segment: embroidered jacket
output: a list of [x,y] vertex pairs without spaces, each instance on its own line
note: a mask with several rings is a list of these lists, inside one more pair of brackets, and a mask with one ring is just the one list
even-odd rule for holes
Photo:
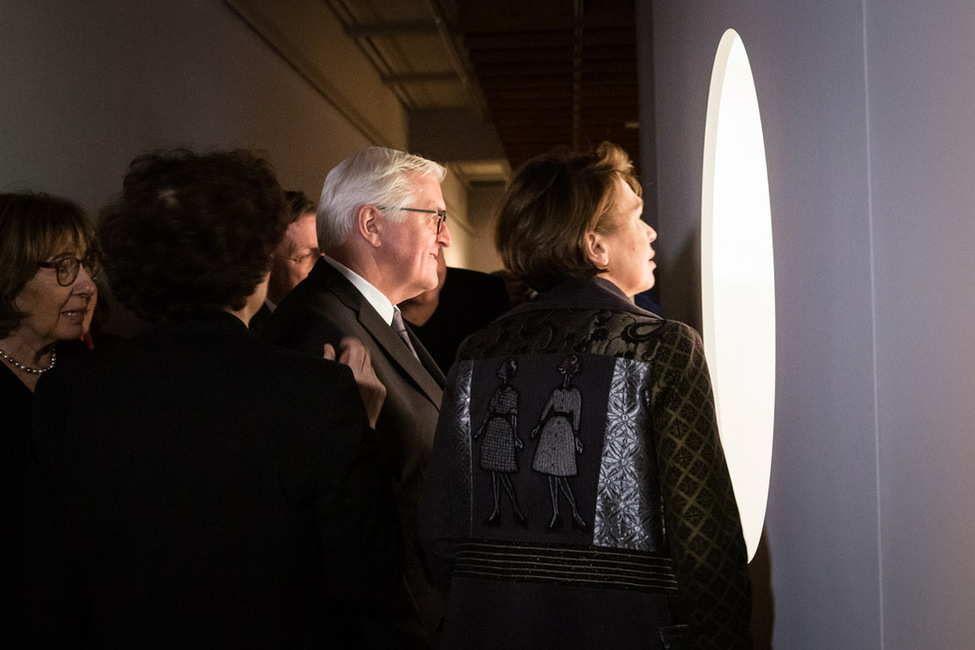
[[739,516],[717,430],[710,383],[699,334],[682,323],[663,320],[634,306],[612,283],[599,279],[567,282],[467,338],[448,377],[421,514],[419,545],[430,578],[450,588],[443,647],[568,648],[611,647],[711,648],[723,650],[749,647],[750,592]]

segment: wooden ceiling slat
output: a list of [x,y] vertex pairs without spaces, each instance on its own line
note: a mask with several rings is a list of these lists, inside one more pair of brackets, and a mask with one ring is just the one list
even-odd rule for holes
[[574,127],[580,147],[594,146],[607,138],[623,146],[638,165],[639,129],[626,128],[639,120],[638,76],[634,0],[585,0],[580,42],[581,68],[576,70],[574,3],[545,0],[457,0],[459,26],[469,59],[511,165],[516,168],[527,159],[558,146],[572,145]]
[[496,50],[508,50],[528,47],[535,48],[572,48],[574,44],[574,34],[571,29],[563,31],[536,31],[481,33],[467,33],[464,37],[465,46],[473,53]]

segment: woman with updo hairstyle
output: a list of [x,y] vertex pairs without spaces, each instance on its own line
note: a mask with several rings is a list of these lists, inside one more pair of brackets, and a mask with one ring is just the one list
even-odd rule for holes
[[0,193],[0,371],[0,416],[3,422],[0,450],[3,512],[0,516],[6,541],[1,581],[6,604],[0,623],[0,638],[18,647],[23,597],[23,487],[29,452],[30,411],[33,392],[40,378],[66,358],[87,348],[79,339],[88,333],[97,300],[96,279],[99,265],[99,251],[93,227],[84,211],[72,201],[43,193]]
[[339,351],[323,349],[325,359],[301,355],[255,340],[246,325],[264,301],[271,257],[290,219],[282,191],[268,162],[245,151],[198,154],[183,150],[141,156],[131,164],[120,196],[102,211],[101,230],[109,285],[120,301],[151,322],[142,334],[67,362],[41,381],[35,396],[34,451],[28,477],[26,638],[32,647],[242,648],[399,647],[384,614],[390,594],[401,584],[403,547],[390,485],[373,428],[384,395],[363,346],[347,340]]
[[[726,650],[750,648],[750,590],[745,547],[736,502],[718,434],[709,376],[699,333],[681,322],[664,320],[634,305],[630,297],[654,285],[654,231],[642,219],[641,189],[625,151],[608,142],[583,154],[561,149],[531,159],[516,172],[506,192],[497,224],[496,242],[507,272],[539,294],[464,340],[448,378],[421,510],[419,546],[430,579],[450,591],[443,635],[443,648],[570,649],[612,648]],[[491,472],[484,465],[485,446],[471,443],[501,388],[519,396],[513,439],[522,441],[507,466],[505,490],[519,498],[499,501]],[[499,380],[497,368],[516,362],[518,374]]]

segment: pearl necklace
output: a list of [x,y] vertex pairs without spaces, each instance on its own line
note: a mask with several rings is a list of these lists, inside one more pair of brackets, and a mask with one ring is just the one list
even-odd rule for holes
[[18,369],[29,374],[41,374],[53,368],[56,363],[56,352],[52,350],[51,355],[51,360],[48,366],[44,368],[32,368],[24,365],[18,362],[2,350],[0,350],[0,356],[5,360]]

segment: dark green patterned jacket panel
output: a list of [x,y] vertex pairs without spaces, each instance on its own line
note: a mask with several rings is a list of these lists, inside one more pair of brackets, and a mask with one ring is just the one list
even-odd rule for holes
[[738,511],[717,429],[712,393],[701,340],[696,331],[680,323],[670,323],[661,333],[661,343],[653,361],[655,380],[649,395],[662,491],[664,498],[667,535],[680,580],[689,619],[695,626],[701,648],[729,648],[750,647],[748,627],[751,609],[750,588],[746,570],[747,554],[742,535]]

